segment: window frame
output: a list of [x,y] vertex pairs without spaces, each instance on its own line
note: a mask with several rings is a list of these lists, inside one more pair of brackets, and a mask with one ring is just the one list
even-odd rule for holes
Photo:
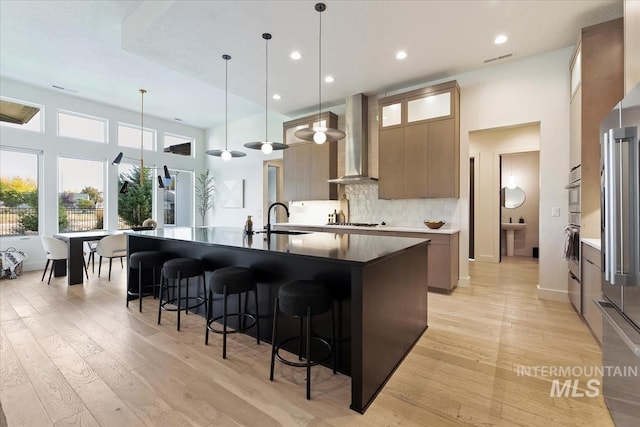
[[168,154],[177,155],[185,157],[195,158],[195,149],[196,141],[195,137],[191,137],[183,135],[176,134],[168,132],[163,132],[162,151],[164,154],[167,147],[166,142],[166,137],[168,136],[172,138],[181,139],[187,141],[191,144],[190,151],[191,151],[190,155],[183,155],[171,152],[165,152]]
[[[56,136],[81,141],[94,143],[107,144],[109,141],[109,119],[101,117],[72,111],[58,108],[56,114]],[[80,118],[89,119],[100,122],[103,122],[104,126],[103,135],[103,141],[99,141],[88,139],[67,135],[60,135],[60,114],[64,114],[75,117]]]
[[139,131],[150,131],[152,135],[151,148],[149,149],[145,148],[143,143],[143,150],[150,152],[157,152],[158,148],[157,136],[158,132],[156,128],[142,127],[138,125],[118,121],[116,128],[117,131],[116,144],[119,147],[129,148],[131,149],[140,150],[139,144],[136,146],[126,145],[120,144],[120,137],[121,133],[120,130],[121,126]]
[[0,235],[1,239],[5,241],[39,239],[44,226],[44,218],[41,207],[44,206],[44,191],[40,191],[43,187],[44,173],[43,151],[32,149],[6,145],[0,145],[0,152],[5,151],[9,151],[28,154],[32,154],[36,155],[36,174],[37,172],[36,182],[38,195],[37,199],[38,225],[38,231],[34,234],[18,234]]
[[37,103],[26,101],[4,96],[0,96],[0,99],[11,102],[18,103],[28,106],[36,107],[41,110],[36,115],[40,114],[39,121],[39,130],[35,130],[21,127],[25,125],[19,125],[7,122],[0,122],[0,125],[6,128],[15,129],[31,132],[45,134],[45,106]]

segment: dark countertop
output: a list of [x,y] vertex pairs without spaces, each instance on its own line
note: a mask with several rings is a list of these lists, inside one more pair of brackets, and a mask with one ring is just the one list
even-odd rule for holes
[[314,257],[347,262],[362,263],[370,263],[411,247],[427,243],[430,239],[396,237],[388,236],[343,234],[320,232],[296,235],[271,234],[268,241],[265,234],[245,235],[241,228],[219,227],[199,227],[193,228],[177,227],[127,233],[133,236],[141,236],[160,239],[184,241],[252,250]]

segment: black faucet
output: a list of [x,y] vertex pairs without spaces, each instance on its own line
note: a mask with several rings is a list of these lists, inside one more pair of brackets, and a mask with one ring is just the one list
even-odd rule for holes
[[270,215],[271,209],[278,205],[282,206],[285,210],[287,215],[287,219],[290,216],[288,208],[286,205],[280,202],[275,202],[270,205],[267,212],[267,219],[268,217],[267,223],[265,227],[265,230],[267,234],[271,232],[271,225],[270,221],[271,217]]

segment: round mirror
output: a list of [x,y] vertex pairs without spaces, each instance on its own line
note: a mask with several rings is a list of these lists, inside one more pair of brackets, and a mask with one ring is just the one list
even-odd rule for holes
[[505,187],[503,188],[504,196],[503,194],[504,205],[502,205],[506,208],[518,208],[524,203],[525,199],[525,193],[523,189],[517,186],[512,189]]

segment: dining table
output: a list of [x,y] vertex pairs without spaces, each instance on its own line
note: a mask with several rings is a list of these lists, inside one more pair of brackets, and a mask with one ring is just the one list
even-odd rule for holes
[[95,241],[114,234],[121,234],[125,230],[92,230],[90,231],[73,232],[59,233],[54,235],[55,238],[65,241],[68,246],[68,252],[67,263],[56,263],[56,267],[54,271],[54,276],[58,277],[67,275],[67,281],[68,285],[72,285],[83,284],[84,274],[84,253],[83,246],[85,241]]

